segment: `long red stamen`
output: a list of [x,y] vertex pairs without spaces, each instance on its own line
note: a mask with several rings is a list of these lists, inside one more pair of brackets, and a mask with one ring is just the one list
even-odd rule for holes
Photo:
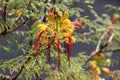
[[74,21],[72,23],[75,27],[79,28],[81,34],[84,35],[84,29],[81,24],[80,24],[78,20]]
[[40,49],[39,44],[38,47],[36,49],[36,56],[40,54],[40,51],[39,53]]
[[35,49],[39,46],[38,45],[40,38],[44,32],[43,30],[42,32],[40,32],[38,36],[34,45],[33,49]]
[[114,20],[113,18],[112,23],[113,25],[117,23],[117,20]]
[[84,35],[84,31],[83,27],[80,26],[79,29],[80,29],[80,33]]
[[60,44],[60,40],[57,40],[56,47],[57,45],[58,55],[58,68],[60,65],[60,51],[61,47]]
[[79,28],[81,25],[78,20],[74,21],[73,20],[72,24],[77,27]]
[[70,51],[71,39],[72,38],[68,37],[68,42],[66,47],[67,51],[67,58],[69,62],[69,66],[70,64]]

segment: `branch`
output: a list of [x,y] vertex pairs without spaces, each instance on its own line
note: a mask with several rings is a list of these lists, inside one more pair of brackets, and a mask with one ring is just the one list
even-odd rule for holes
[[4,6],[3,9],[2,18],[3,16],[3,23],[6,23],[6,14],[7,6]]
[[4,32],[0,33],[0,37],[3,36],[4,36],[15,31],[21,27],[28,22],[29,18],[27,18],[19,25],[17,26],[19,27],[17,27],[11,31],[7,32]]
[[23,65],[18,73],[12,80],[16,80],[23,70],[24,69],[24,65]]
[[54,40],[55,36],[54,35],[53,39],[47,47],[42,50],[41,51],[41,52],[45,50],[49,49],[54,42]]
[[2,12],[3,21],[4,25],[6,23],[6,19],[7,11],[7,4],[8,0],[4,1],[6,2],[4,7],[3,8],[3,14]]
[[22,72],[25,67],[24,65],[28,63],[31,59],[31,57],[27,58],[28,59],[24,62],[26,63],[22,65],[20,70],[17,74],[12,80],[16,80],[18,77]]
[[35,57],[35,59],[32,65],[33,68],[37,60],[37,57]]
[[107,41],[103,46],[100,46],[102,42],[102,41],[107,34],[111,29],[110,29],[106,31],[105,31],[98,42],[96,49],[92,56],[85,62],[83,66],[84,66],[91,60],[92,60],[93,57],[101,53],[102,51],[103,53],[103,49],[107,47],[108,45],[112,40],[114,36],[114,33],[112,32]]
[[120,51],[120,47],[119,49],[115,49],[105,50],[100,51],[102,52],[116,52]]
[[6,33],[6,34],[11,33],[15,31],[21,27],[28,22],[29,18],[27,18],[23,21],[24,22],[19,25],[17,26],[19,27],[17,27],[13,30]]
[[98,52],[99,52],[100,46],[102,42],[102,41],[108,32],[108,31],[109,30],[105,31],[98,42],[96,49],[94,54]]

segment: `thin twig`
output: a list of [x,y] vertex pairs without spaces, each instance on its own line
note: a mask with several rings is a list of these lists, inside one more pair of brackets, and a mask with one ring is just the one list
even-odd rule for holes
[[3,9],[3,14],[2,14],[4,25],[6,22],[6,14],[7,6],[4,6]]
[[116,52],[120,51],[120,49],[113,49],[109,50],[103,50],[100,52]]
[[19,27],[17,27],[13,30],[6,33],[6,34],[11,33],[15,31],[28,22],[29,18],[27,18],[23,21],[24,22],[19,25],[17,26]]
[[18,73],[12,80],[16,80],[22,72],[25,67],[24,65],[28,63],[30,61],[31,57],[27,58],[27,59],[23,65],[21,67],[20,71]]
[[100,46],[102,42],[102,41],[107,34],[109,30],[108,30],[103,33],[105,34],[103,34],[98,42],[96,49],[92,56],[85,62],[83,66],[85,66],[91,59],[92,61],[92,58],[103,51],[103,49],[107,47],[108,45],[112,40],[114,36],[114,35],[113,31],[112,33],[109,37],[109,38],[106,43],[102,46]]
[[37,56],[36,56],[34,61],[31,67],[34,67],[35,64],[37,59]]
[[19,27],[17,27],[11,31],[7,32],[4,32],[0,33],[0,37],[3,36],[4,36],[15,31],[21,27],[28,22],[29,18],[27,18],[23,21],[24,22],[19,25],[17,26]]
[[24,65],[23,65],[18,73],[12,80],[16,80],[18,77],[22,72],[24,68]]
[[108,32],[110,30],[106,30],[108,31],[105,31],[98,42],[95,52],[92,54],[94,54],[99,51],[101,43],[102,43],[102,41]]
[[4,7],[3,8],[3,14],[2,15],[3,19],[3,23],[6,24],[6,20],[7,12],[7,4],[8,0],[4,1],[6,2]]

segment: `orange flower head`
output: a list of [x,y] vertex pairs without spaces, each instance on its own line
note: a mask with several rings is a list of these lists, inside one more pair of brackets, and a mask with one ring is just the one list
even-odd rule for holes
[[114,20],[118,20],[120,17],[120,15],[116,13],[113,15],[113,18]]
[[104,72],[108,74],[111,73],[111,70],[108,68],[103,67],[102,70]]

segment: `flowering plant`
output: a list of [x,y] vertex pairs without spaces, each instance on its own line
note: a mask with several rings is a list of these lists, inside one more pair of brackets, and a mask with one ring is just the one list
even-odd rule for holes
[[[83,2],[89,10],[89,11],[96,19],[92,20],[88,17],[83,17],[80,14],[83,10],[80,8],[70,6],[75,2],[79,2],[79,0],[37,0],[0,0],[0,16],[1,14],[0,21],[0,38],[4,40],[0,43],[1,52],[5,54],[0,54],[6,56],[5,53],[10,53],[7,54],[7,59],[5,58],[1,59],[0,64],[0,79],[5,80],[32,80],[30,79],[39,80],[94,80],[103,80],[103,78],[110,79],[108,78],[117,79],[115,74],[119,73],[119,70],[114,70],[116,71],[110,69],[112,60],[111,57],[115,51],[120,51],[119,44],[120,37],[119,32],[120,28],[119,27],[119,20],[120,16],[118,12],[113,14],[112,20],[106,13],[101,18],[93,9],[91,4],[94,4],[94,0],[84,0]],[[77,56],[74,57],[72,56],[73,52],[71,51],[75,45],[81,43],[77,48],[85,46],[80,45],[83,44],[87,44],[87,48],[92,47],[88,45],[91,44],[95,46],[94,50],[89,51],[85,50],[84,52],[80,51]],[[76,17],[72,22],[71,18],[72,16]],[[115,9],[119,12],[119,7]],[[106,5],[106,7],[111,7],[110,5]],[[8,56],[9,55],[15,55],[13,56]],[[92,53],[88,55],[85,54]],[[76,53],[74,50],[74,54]]]

